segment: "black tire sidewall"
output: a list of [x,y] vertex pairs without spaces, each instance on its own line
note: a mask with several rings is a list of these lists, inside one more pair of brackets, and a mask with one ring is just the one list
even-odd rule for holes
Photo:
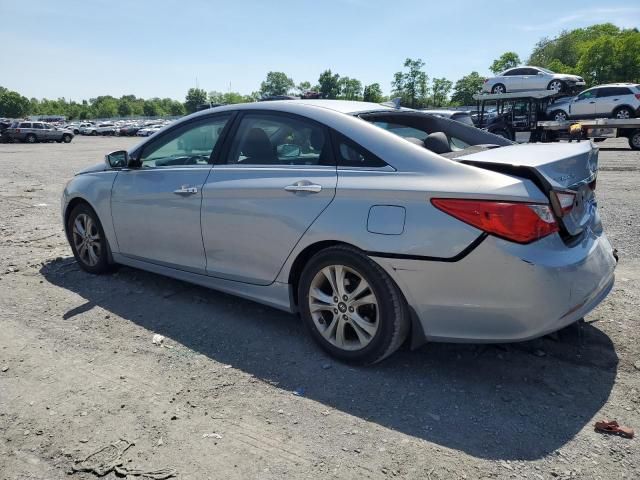
[[64,135],[62,139],[63,142],[65,143],[69,143],[71,142],[71,138],[73,138],[69,135]]
[[559,110],[552,112],[551,116],[554,121],[558,121],[555,118],[557,114],[563,114],[565,118],[564,119],[565,122],[568,118],[568,115],[564,112],[560,110]]
[[640,131],[636,131],[632,133],[628,138],[630,148],[634,150],[640,150],[640,146],[638,146],[634,145],[633,140],[634,137],[636,136],[640,137]]
[[[94,210],[88,204],[82,203],[73,208],[68,218],[66,228],[68,240],[75,258],[80,267],[84,270],[90,273],[97,274],[105,273],[111,269],[109,258],[109,246],[100,221]],[[73,224],[76,218],[79,214],[85,214],[89,215],[98,227],[100,236],[103,246],[98,263],[94,266],[90,266],[84,263],[80,257],[74,244],[73,237]]]
[[553,81],[549,82],[547,89],[549,90],[553,90],[551,88],[552,84],[556,83],[557,81],[560,85],[560,87],[557,91],[557,92],[561,92],[565,90],[565,84],[563,81],[559,80],[551,80]]
[[633,112],[632,109],[631,109],[627,107],[619,107],[621,108],[617,108],[613,113],[613,118],[617,118],[617,115],[622,111],[627,111],[629,114],[628,118],[634,118]]
[[25,138],[26,143],[36,143],[37,141],[37,140],[36,136],[32,134],[28,134]]
[[[386,274],[382,269],[378,270],[372,264],[372,260],[354,250],[353,251],[336,248],[330,248],[315,255],[305,268],[300,278],[298,290],[298,303],[302,319],[312,336],[323,349],[333,356],[348,363],[367,364],[373,363],[383,357],[392,341],[395,329],[397,307],[394,302],[402,301],[401,295],[390,278],[382,278]],[[308,295],[310,284],[317,273],[323,268],[330,265],[344,265],[357,271],[368,282],[374,293],[378,302],[378,330],[369,344],[361,350],[353,351],[342,350],[329,343],[321,334],[316,327],[311,316],[308,303]]]
[[497,87],[501,86],[503,90],[503,93],[506,93],[506,88],[504,84],[498,83],[492,87],[491,93],[497,93],[496,91]]

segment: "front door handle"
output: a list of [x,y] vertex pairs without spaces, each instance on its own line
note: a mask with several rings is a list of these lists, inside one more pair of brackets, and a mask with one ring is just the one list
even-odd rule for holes
[[322,190],[322,186],[317,184],[313,184],[307,181],[300,181],[293,183],[295,184],[285,186],[284,189],[286,191],[295,193],[299,192],[314,193],[318,193]]
[[189,187],[185,185],[183,185],[178,189],[173,191],[174,194],[183,195],[190,195],[198,193],[198,191],[197,187]]

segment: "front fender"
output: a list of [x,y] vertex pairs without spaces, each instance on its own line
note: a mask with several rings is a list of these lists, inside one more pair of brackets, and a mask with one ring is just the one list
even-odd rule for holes
[[74,205],[79,200],[86,202],[94,209],[102,225],[106,237],[112,252],[119,252],[116,235],[113,225],[111,213],[111,191],[118,172],[107,170],[103,171],[83,174],[75,176],[65,187],[62,197],[62,212],[63,224],[66,233],[66,219],[69,212],[69,208]]

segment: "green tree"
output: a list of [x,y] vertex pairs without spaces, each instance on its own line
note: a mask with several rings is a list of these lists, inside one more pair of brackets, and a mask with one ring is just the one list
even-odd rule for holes
[[118,114],[122,117],[127,117],[132,115],[133,111],[131,104],[128,100],[123,100],[122,97],[119,101],[118,110]]
[[298,83],[295,88],[299,94],[303,94],[308,91],[310,91],[312,87],[310,82],[306,81],[305,81]]
[[4,89],[0,94],[0,117],[19,118],[27,115],[31,106],[29,99],[14,91]]
[[266,78],[261,84],[260,91],[262,96],[266,97],[276,95],[286,95],[290,90],[294,88],[295,84],[292,78],[288,77],[284,72],[269,71]]
[[225,93],[214,91],[209,92],[209,102],[219,104],[230,104],[247,103],[255,101],[252,96],[248,95],[243,95],[238,92],[227,92]]
[[340,74],[332,74],[332,70],[328,69],[320,74],[318,81],[318,85],[317,89],[320,93],[322,98],[333,99],[339,98],[340,90]]
[[90,100],[91,108],[94,118],[109,118],[117,116],[118,112],[118,100],[111,96],[107,95],[108,96],[100,96],[96,98]]
[[432,82],[432,90],[433,106],[440,107],[447,104],[449,94],[453,86],[453,82],[443,77],[441,78],[434,78]]
[[185,100],[184,106],[187,113],[192,113],[196,111],[199,105],[207,103],[207,94],[205,90],[197,88],[190,88],[187,93]]
[[498,74],[510,68],[516,67],[522,63],[517,53],[509,51],[502,54],[499,58],[495,60],[489,68],[491,72],[497,75]]
[[180,102],[175,100],[173,100],[168,110],[171,116],[181,116],[185,115],[185,109],[184,105]]
[[428,76],[423,70],[425,63],[420,59],[415,60],[407,58],[404,63],[404,67],[407,71],[400,71],[395,73],[392,83],[392,96],[397,96],[401,98],[401,103],[405,106],[413,108],[417,108],[426,106],[428,102]]
[[384,96],[380,84],[374,83],[364,87],[363,96],[363,101],[367,102],[380,103],[384,101]]
[[480,92],[485,79],[479,75],[475,70],[469,74],[463,77],[455,83],[454,90],[451,98],[451,102],[458,105],[470,105],[476,103],[472,96]]
[[153,100],[145,100],[143,107],[143,111],[145,116],[152,117],[161,116],[163,112],[162,111],[158,102]]
[[340,78],[338,83],[340,91],[339,98],[346,100],[360,100],[362,97],[362,83],[358,80],[354,78],[350,78],[345,76]]

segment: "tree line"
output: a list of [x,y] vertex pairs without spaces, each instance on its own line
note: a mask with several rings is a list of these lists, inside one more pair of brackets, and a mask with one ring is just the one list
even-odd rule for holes
[[[117,98],[107,95],[78,102],[61,98],[55,100],[28,98],[0,86],[0,117],[16,118],[31,115],[64,115],[69,119],[84,119],[139,116],[177,116],[196,111],[201,104],[229,104],[257,101],[262,98],[281,95],[295,95],[321,98],[380,102],[399,97],[402,105],[415,108],[474,105],[473,95],[480,91],[485,78],[474,70],[455,82],[443,77],[431,79],[426,72],[424,60],[407,58],[401,70],[395,73],[390,84],[392,93],[385,97],[380,83],[364,84],[356,78],[338,74],[330,69],[323,71],[314,84],[308,81],[296,82],[284,72],[274,71],[269,72],[257,91],[247,94],[236,92],[211,92],[198,88],[190,88],[183,102],[167,98],[142,99],[130,94]],[[640,33],[637,28],[625,29],[607,23],[565,31],[553,38],[543,37],[535,46],[526,63],[547,68],[556,72],[576,74],[584,78],[588,86],[613,82],[640,82]],[[523,63],[515,52],[505,52],[487,68],[495,74]]]

